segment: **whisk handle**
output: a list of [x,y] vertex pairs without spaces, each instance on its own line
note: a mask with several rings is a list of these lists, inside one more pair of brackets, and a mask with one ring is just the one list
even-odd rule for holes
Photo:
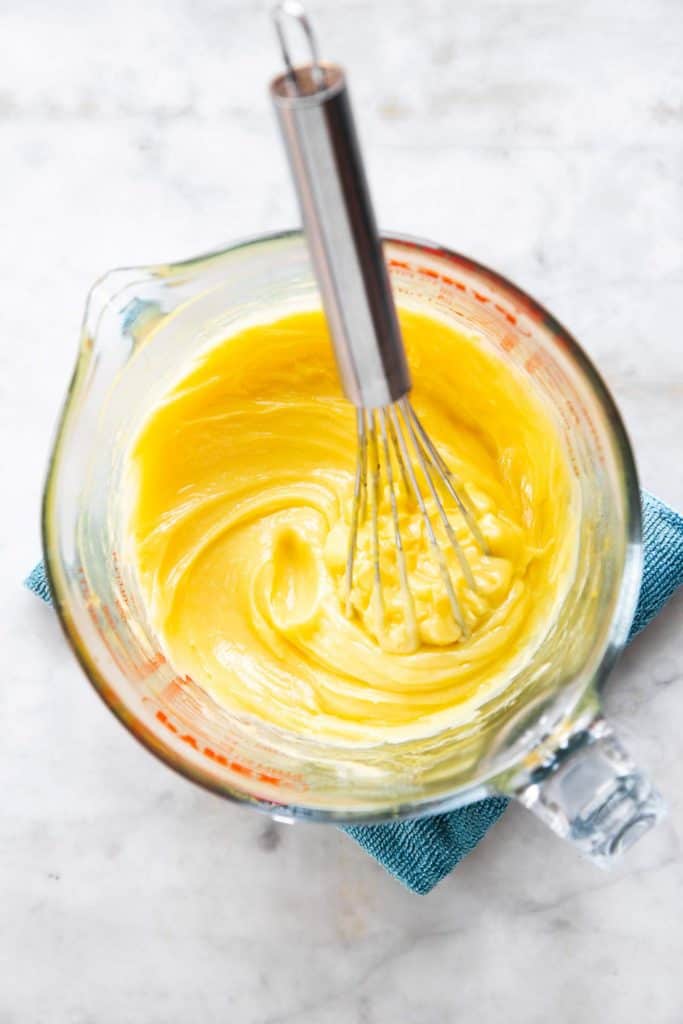
[[411,382],[386,265],[383,255],[356,133],[344,72],[339,66],[316,60],[309,64],[293,67],[283,44],[288,71],[274,79],[270,89],[296,186],[305,231],[332,338],[344,394],[359,408],[377,408],[398,400],[410,390]]

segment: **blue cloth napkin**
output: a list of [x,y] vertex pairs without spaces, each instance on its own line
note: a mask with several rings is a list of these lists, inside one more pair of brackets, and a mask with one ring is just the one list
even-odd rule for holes
[[[380,825],[348,827],[344,830],[393,875],[413,892],[426,894],[470,853],[505,810],[508,801],[501,797],[492,797],[448,813],[417,820]],[[629,639],[646,626],[683,582],[683,518],[655,497],[642,492],[644,553],[644,570],[640,593]],[[39,563],[25,582],[29,589],[51,604],[50,591],[43,564]]]

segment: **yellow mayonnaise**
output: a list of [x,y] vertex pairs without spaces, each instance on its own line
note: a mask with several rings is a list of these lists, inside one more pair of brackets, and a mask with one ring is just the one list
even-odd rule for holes
[[169,661],[228,709],[254,716],[291,733],[330,742],[369,744],[424,736],[469,718],[481,703],[504,687],[540,644],[571,581],[577,541],[573,478],[559,429],[520,375],[475,337],[464,336],[440,320],[404,310],[399,313],[414,384],[412,403],[447,464],[462,482],[489,551],[481,552],[452,500],[443,495],[448,514],[474,575],[476,591],[469,587],[443,533],[439,535],[468,628],[465,636],[454,620],[417,504],[398,487],[398,509],[418,629],[411,631],[400,590],[390,506],[384,486],[379,509],[384,610],[379,618],[374,595],[370,526],[361,527],[350,616],[346,615],[344,579],[356,455],[355,412],[341,392],[323,314],[310,311],[246,329],[203,354],[144,423],[131,452],[132,507],[131,529],[139,580],[151,619]]

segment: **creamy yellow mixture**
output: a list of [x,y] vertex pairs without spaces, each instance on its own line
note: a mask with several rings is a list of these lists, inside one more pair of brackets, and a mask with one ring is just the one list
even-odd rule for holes
[[501,690],[541,641],[570,582],[576,547],[573,479],[558,428],[519,374],[476,340],[437,320],[403,310],[400,317],[414,384],[412,403],[449,466],[462,481],[489,551],[481,552],[452,500],[443,495],[448,513],[475,576],[476,592],[467,586],[454,554],[439,532],[468,629],[466,636],[455,623],[416,503],[398,487],[399,514],[417,620],[417,636],[409,632],[399,585],[388,494],[383,487],[379,511],[385,615],[380,622],[374,605],[370,526],[361,527],[351,615],[346,616],[344,576],[356,455],[355,412],[341,394],[323,314],[311,311],[246,329],[205,353],[146,420],[131,453],[132,506],[131,527],[140,586],[166,655],[179,673],[189,675],[223,706],[255,716],[292,733],[326,741],[364,744],[418,737],[467,719],[486,698]]

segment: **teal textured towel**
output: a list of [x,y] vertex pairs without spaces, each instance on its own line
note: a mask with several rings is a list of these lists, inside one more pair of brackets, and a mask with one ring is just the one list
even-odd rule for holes
[[[505,810],[508,800],[495,796],[448,813],[418,820],[381,825],[348,827],[346,831],[408,888],[417,893],[426,894],[442,879],[474,848]],[[642,497],[644,550],[644,571],[639,599],[630,634],[631,638],[649,623],[683,581],[683,518],[656,498],[644,492]],[[41,562],[25,581],[28,588],[49,603],[51,596],[44,568]]]

